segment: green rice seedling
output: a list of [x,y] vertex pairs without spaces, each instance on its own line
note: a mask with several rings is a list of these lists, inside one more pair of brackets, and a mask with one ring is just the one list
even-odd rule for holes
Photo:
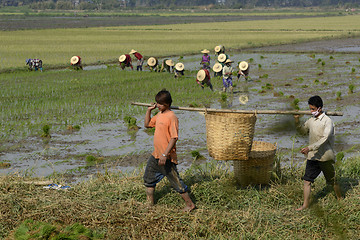
[[191,154],[194,159],[195,160],[202,159],[205,157],[203,156],[202,156],[198,150],[195,150],[191,151]]
[[[251,58],[247,61],[250,63],[254,62],[254,60],[255,59]],[[360,59],[359,60],[360,62]]]
[[155,128],[145,128],[144,130],[147,134],[152,136],[153,134],[154,136]]
[[276,62],[272,62],[272,65],[278,65],[280,63]]
[[311,58],[315,58],[315,54],[310,54],[309,57]]
[[308,88],[309,86],[305,84],[300,87],[304,88]]
[[262,69],[262,65],[260,64],[258,64],[258,68],[261,69]]
[[220,97],[220,101],[222,102],[226,102],[228,98],[228,95],[226,93],[222,92]]
[[81,127],[78,125],[73,125],[75,126],[71,125],[67,125],[66,129],[72,131],[79,131]]
[[317,63],[323,62],[321,61],[323,60],[319,58],[317,61]]
[[344,152],[338,152],[336,155],[336,161],[338,162],[342,162],[342,160],[343,160],[345,155]]
[[339,92],[336,92],[336,100],[341,100],[342,99],[342,95],[341,91],[337,91]]
[[325,81],[320,83],[323,85],[326,86],[329,84]]
[[268,74],[264,74],[261,76],[258,77],[260,78],[268,78]]
[[50,131],[50,126],[48,125],[44,125],[42,128],[42,132],[43,130],[41,137],[47,138],[51,138]]
[[348,90],[349,94],[350,94],[354,93],[355,85],[351,84],[347,87],[349,88],[349,92]]
[[4,168],[8,168],[12,165],[8,162],[6,162],[0,161],[0,169]]
[[300,108],[298,104],[299,104],[300,100],[297,98],[295,99],[294,99],[292,103],[292,107],[297,110],[301,109]]
[[334,60],[334,57],[332,56],[329,57],[330,60]]
[[129,130],[137,130],[140,128],[135,124],[137,123],[137,119],[133,117],[129,116],[125,116],[123,120],[126,122]]
[[264,59],[265,57],[261,55],[260,58],[260,59]]
[[318,84],[319,82],[318,78],[317,80],[316,78],[313,82],[314,84]]
[[355,68],[352,68],[351,71],[352,74],[354,74],[356,70]]
[[261,89],[272,90],[274,89],[274,86],[270,83],[266,83],[266,85],[261,87],[263,88]]
[[321,65],[322,63],[322,66],[325,66],[325,61],[322,61]]

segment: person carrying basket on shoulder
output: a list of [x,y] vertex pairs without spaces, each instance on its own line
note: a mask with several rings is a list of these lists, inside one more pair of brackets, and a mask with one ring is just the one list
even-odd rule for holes
[[[156,185],[165,177],[167,178],[174,189],[178,192],[185,202],[184,212],[189,212],[195,209],[195,205],[191,199],[188,192],[188,188],[179,175],[177,168],[178,160],[177,162],[176,143],[178,139],[179,124],[179,120],[171,109],[172,100],[171,95],[167,90],[163,89],[155,96],[156,103],[149,107],[148,108],[145,115],[144,126],[147,128],[151,128],[155,127],[154,140],[154,150],[147,163],[143,177],[145,188],[146,186],[146,194],[149,205],[154,205],[154,194]],[[159,111],[155,116],[151,117],[151,112],[157,107]]]
[[334,164],[335,164],[334,141],[335,133],[333,121],[323,111],[323,102],[320,96],[313,96],[308,99],[309,108],[313,116],[302,125],[299,123],[299,115],[294,115],[297,129],[302,133],[309,133],[309,145],[301,149],[301,151],[306,157],[306,164],[305,173],[302,179],[304,180],[303,191],[303,196],[304,198],[302,206],[296,209],[298,211],[304,210],[310,206],[310,201],[311,185],[321,172],[323,172],[327,185],[332,187],[338,199],[342,199],[341,189],[336,180]]

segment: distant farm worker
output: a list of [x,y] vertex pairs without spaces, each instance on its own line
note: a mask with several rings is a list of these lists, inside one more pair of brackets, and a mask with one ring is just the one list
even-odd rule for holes
[[126,69],[124,68],[127,67],[131,67],[131,70],[133,70],[132,62],[131,57],[129,54],[124,54],[120,56],[119,59],[119,63],[121,67],[122,70]]
[[218,55],[217,60],[219,63],[224,64],[225,64],[226,60],[230,58],[229,57],[227,54],[222,53]]
[[81,57],[79,56],[73,56],[70,61],[72,66],[73,66],[75,70],[83,69],[81,61]]
[[201,64],[203,69],[210,69],[210,56],[208,55],[210,52],[209,50],[205,49],[200,52],[203,53],[202,59],[200,64]]
[[215,53],[217,56],[221,54],[224,54],[225,52],[225,47],[221,45],[219,45],[214,48],[215,52]]
[[[174,113],[170,108],[172,102],[171,93],[164,89],[158,93],[155,97],[156,104],[148,107],[145,117],[144,126],[147,128],[151,128],[155,127],[154,140],[154,150],[148,160],[143,178],[146,191],[147,200],[150,205],[154,205],[154,193],[156,185],[159,182],[166,176],[172,186],[181,196],[184,200],[186,205],[183,211],[188,212],[196,208],[188,193],[188,188],[180,177],[177,168],[178,160],[177,162],[176,143],[178,139],[179,123],[178,119]],[[151,111],[156,108],[158,108],[160,112],[151,118]]]
[[244,76],[246,81],[248,80],[249,70],[249,64],[245,61],[241,61],[239,64],[239,71],[237,77],[238,81],[241,76]]
[[230,88],[231,93],[233,89],[232,76],[233,69],[231,65],[232,61],[233,60],[227,59],[225,62],[225,64],[222,71],[223,77],[223,92],[226,92],[227,89]]
[[200,70],[199,70],[196,77],[196,81],[201,87],[203,90],[205,84],[210,87],[210,88],[213,92],[213,87],[210,80],[210,74],[208,70],[206,69],[202,69]]
[[153,71],[157,71],[158,69],[157,70],[158,66],[158,61],[155,57],[151,57],[147,60],[147,64],[151,72]]
[[165,70],[168,72],[173,72],[174,62],[173,60],[169,59],[164,59],[161,66],[160,72],[163,72]]
[[297,127],[297,129],[303,132],[309,133],[309,145],[301,149],[301,151],[307,158],[305,173],[302,178],[304,181],[304,201],[302,206],[295,210],[299,211],[308,208],[310,204],[311,185],[321,172],[323,172],[327,185],[333,187],[335,193],[338,199],[342,199],[342,196],[340,188],[336,181],[334,165],[335,161],[334,144],[334,126],[333,122],[323,111],[323,102],[320,96],[314,96],[308,99],[309,108],[313,116],[305,122],[302,127],[299,123],[299,115],[295,115],[295,120]]
[[38,59],[26,59],[26,65],[30,66],[29,67],[30,72],[31,71],[34,69],[35,71],[40,70],[42,73],[43,69],[42,64],[42,60]]
[[222,76],[222,73],[223,65],[225,65],[218,62],[216,63],[215,63],[212,69],[213,69],[214,73],[214,77],[221,76]]
[[174,73],[175,73],[174,77],[177,78],[184,75],[184,64],[180,62],[176,64],[175,67]]
[[140,71],[138,70],[142,71],[142,68],[144,60],[143,56],[135,50],[133,49],[132,49],[129,54],[134,54],[134,55],[137,59],[137,71]]

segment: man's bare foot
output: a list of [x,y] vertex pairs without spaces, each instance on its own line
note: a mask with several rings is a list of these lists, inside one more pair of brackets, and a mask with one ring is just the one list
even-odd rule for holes
[[196,208],[197,207],[193,204],[189,206],[187,205],[184,209],[183,207],[182,212],[190,212]]
[[301,207],[296,209],[296,211],[301,211],[307,208],[308,208],[308,206],[302,205]]

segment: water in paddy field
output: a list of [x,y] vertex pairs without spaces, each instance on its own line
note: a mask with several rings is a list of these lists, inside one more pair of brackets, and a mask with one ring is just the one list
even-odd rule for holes
[[[343,151],[359,144],[360,136],[359,120],[355,117],[360,114],[360,108],[357,101],[351,101],[352,97],[347,94],[349,84],[357,82],[359,78],[360,64],[358,54],[302,54],[286,53],[282,54],[274,53],[243,53],[230,55],[235,70],[238,61],[250,61],[250,81],[246,83],[243,78],[238,81],[234,79],[235,86],[233,94],[228,94],[228,100],[220,102],[220,94],[214,94],[214,100],[210,108],[285,110],[292,109],[293,98],[286,97],[292,95],[301,100],[299,106],[302,111],[307,109],[307,98],[316,94],[322,95],[325,100],[325,109],[333,111],[342,111],[345,115],[333,117],[336,127],[336,151]],[[79,131],[53,133],[51,139],[45,140],[39,137],[33,137],[19,141],[17,150],[4,151],[0,156],[0,161],[11,162],[11,168],[0,169],[0,174],[17,173],[35,176],[47,176],[55,172],[60,174],[72,172],[77,177],[86,177],[100,171],[116,171],[129,172],[135,170],[147,161],[153,149],[153,135],[148,133],[142,128],[135,132],[128,132],[126,124],[122,120],[114,122],[83,126]],[[254,140],[270,142],[277,145],[278,153],[282,155],[283,164],[301,164],[305,158],[298,151],[307,144],[308,138],[296,135],[293,116],[289,115],[272,115],[258,114],[256,123]],[[206,127],[204,115],[196,112],[174,110],[180,122],[179,139],[177,146],[177,150],[179,157],[179,171],[189,168],[193,161],[190,151],[197,150],[207,159],[199,162],[204,162],[211,159],[206,148]],[[184,56],[182,61],[185,65],[185,69],[194,70],[199,69],[200,65],[201,54],[194,56]],[[99,165],[86,168],[87,164],[85,157],[90,154],[112,160]],[[342,91],[344,100],[340,101],[335,100],[337,91]],[[140,114],[137,118],[137,125],[142,127],[144,116]],[[358,72],[353,75],[349,74],[352,68],[356,68]],[[327,63],[323,66],[317,62],[319,58]],[[266,89],[266,84],[274,85],[274,89]],[[285,96],[274,96],[281,91]],[[212,78],[212,81],[221,81],[221,78]],[[212,56],[212,66],[215,62],[216,57]],[[300,119],[304,121],[310,116],[305,116]],[[359,153],[354,151],[346,156]],[[84,70],[92,70],[91,65]],[[92,68],[97,70],[99,65]],[[261,89],[266,92],[260,94]]]

